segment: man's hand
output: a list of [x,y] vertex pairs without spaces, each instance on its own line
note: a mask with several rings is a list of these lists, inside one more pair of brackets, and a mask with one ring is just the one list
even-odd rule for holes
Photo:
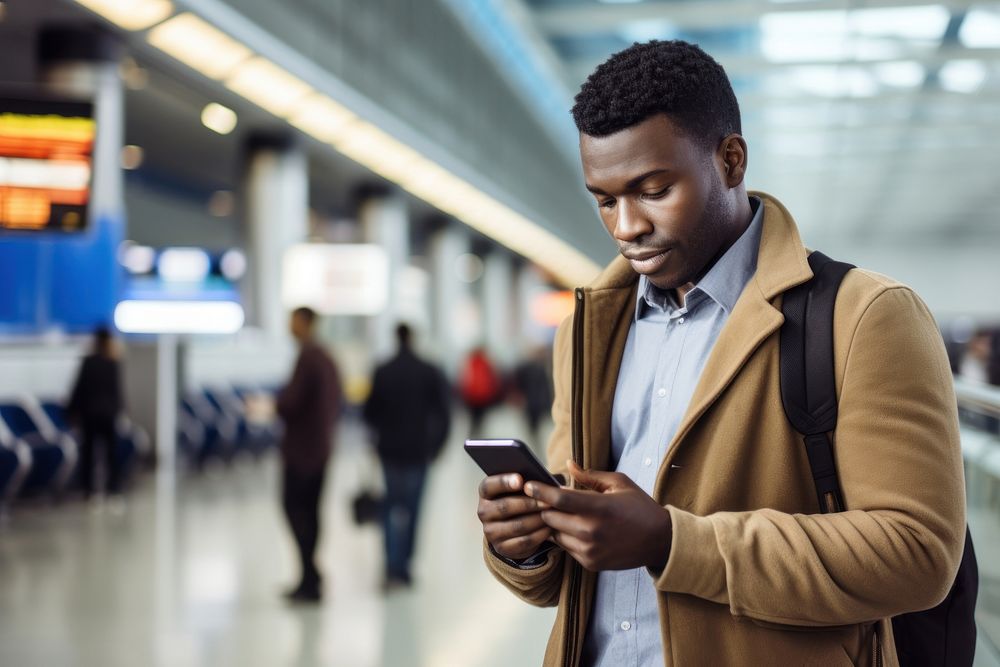
[[483,525],[484,535],[495,551],[501,555],[514,560],[524,559],[536,553],[544,542],[551,537],[552,531],[541,518],[540,511],[544,508],[537,501],[523,494],[523,479],[517,473],[485,477],[479,488],[478,516]]
[[562,488],[531,482],[525,485],[525,493],[546,507],[540,517],[553,531],[553,540],[589,571],[630,569],[645,566],[657,572],[664,568],[670,551],[672,528],[669,513],[624,474],[583,470],[569,461],[570,475],[585,489],[579,490]]

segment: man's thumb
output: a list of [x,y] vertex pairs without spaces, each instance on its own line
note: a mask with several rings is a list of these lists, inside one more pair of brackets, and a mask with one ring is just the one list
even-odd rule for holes
[[613,473],[591,470],[584,470],[572,460],[567,462],[570,474],[573,478],[581,487],[600,492],[603,492],[610,489],[612,485],[610,477]]

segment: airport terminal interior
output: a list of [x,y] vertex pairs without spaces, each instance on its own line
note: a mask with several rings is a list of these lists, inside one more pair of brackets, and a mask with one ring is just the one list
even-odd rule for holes
[[[979,561],[976,666],[1000,667],[1000,184],[992,159],[1000,148],[1000,2],[928,0],[0,0],[0,665],[14,667],[313,667],[493,667],[540,664],[557,611],[521,603],[493,578],[483,563],[483,532],[476,510],[482,472],[461,446],[470,437],[520,439],[542,458],[552,425],[552,350],[558,325],[575,310],[574,288],[588,284],[617,254],[584,181],[571,109],[575,93],[599,63],[636,42],[680,39],[698,44],[726,69],[739,102],[749,157],[748,188],[773,194],[792,212],[807,247],[902,281],[919,293],[936,320],[955,378],[969,522]],[[430,362],[448,432],[434,446],[419,503],[390,507],[373,425],[374,371],[397,351],[402,323],[418,356]],[[319,431],[332,452],[307,479],[321,479],[316,557],[322,588],[301,569],[296,545],[304,533],[279,446],[293,431],[288,404],[303,365],[296,365],[302,340],[341,387]],[[117,403],[86,426],[77,418],[114,376]],[[395,567],[385,552],[413,542],[412,566]],[[397,531],[415,516],[416,534]]]

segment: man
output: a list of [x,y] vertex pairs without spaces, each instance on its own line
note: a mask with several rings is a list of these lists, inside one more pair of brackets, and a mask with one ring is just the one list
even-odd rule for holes
[[375,430],[376,444],[384,472],[386,492],[383,509],[383,518],[386,572],[385,585],[386,590],[409,586],[412,582],[410,563],[414,550],[419,509],[429,465],[440,452],[446,440],[450,426],[449,389],[442,371],[417,356],[413,350],[411,328],[401,323],[396,330],[398,349],[397,355],[375,371],[371,393],[364,407],[364,420]]
[[120,368],[110,330],[101,326],[94,332],[94,351],[83,360],[67,406],[67,414],[82,430],[80,466],[85,498],[89,499],[94,492],[95,466],[95,451],[99,440],[104,447],[107,464],[107,490],[110,495],[117,496],[121,493],[121,467],[117,453],[118,439],[116,421],[123,409]]
[[322,578],[314,559],[320,528],[319,506],[328,462],[333,445],[334,431],[339,416],[342,393],[337,367],[325,350],[315,341],[316,312],[304,307],[295,310],[290,317],[290,332],[301,347],[289,384],[278,394],[276,409],[285,426],[281,447],[283,466],[283,507],[299,552],[301,568],[301,582],[285,596],[293,601],[314,602],[320,600],[322,593]]
[[834,318],[834,357],[840,407],[834,448],[847,512],[821,515],[806,453],[782,409],[778,371],[781,294],[811,277],[807,256],[790,213],[773,197],[744,189],[747,155],[736,99],[723,69],[700,49],[683,41],[636,44],[599,66],[580,90],[574,109],[586,184],[621,255],[588,287],[577,291],[577,311],[556,333],[554,432],[549,444],[550,467],[571,477],[573,488],[555,488],[504,474],[483,480],[479,504],[489,569],[514,592],[532,604],[559,606],[544,665],[896,665],[889,616],[935,606],[947,593],[959,564],[965,531],[963,476],[954,397],[946,355],[932,316],[911,289],[863,269],[849,272],[841,286]]

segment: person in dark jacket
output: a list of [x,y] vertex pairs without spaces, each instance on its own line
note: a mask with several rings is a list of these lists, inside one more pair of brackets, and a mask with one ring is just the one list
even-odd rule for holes
[[283,504],[285,513],[298,548],[301,565],[300,584],[285,595],[293,601],[318,601],[322,594],[322,576],[315,562],[315,552],[319,537],[320,518],[319,507],[328,461],[333,447],[334,431],[339,416],[342,393],[337,366],[328,354],[314,339],[316,313],[308,308],[299,308],[292,313],[290,324],[291,333],[301,346],[290,382],[278,393],[276,409],[285,426],[280,448],[283,462]]
[[539,349],[517,366],[513,375],[515,394],[517,400],[523,407],[532,437],[532,447],[542,448],[542,419],[551,409],[553,399],[552,382],[549,371],[546,365],[546,359],[550,356],[547,350]]
[[123,408],[120,369],[111,332],[105,326],[96,330],[94,336],[94,351],[84,358],[77,377],[66,409],[70,420],[81,429],[80,466],[84,496],[89,499],[94,492],[95,468],[95,450],[99,441],[104,446],[107,465],[107,494],[118,496],[121,491],[121,469],[116,455],[118,441],[116,421]]
[[447,438],[450,426],[449,387],[442,372],[433,365],[419,358],[412,349],[412,332],[406,324],[397,326],[398,354],[376,370],[370,395],[364,407],[364,419],[375,431],[376,445],[385,476],[386,495],[383,510],[386,563],[386,590],[411,584],[410,563],[414,549],[419,508],[429,465],[439,454]]

